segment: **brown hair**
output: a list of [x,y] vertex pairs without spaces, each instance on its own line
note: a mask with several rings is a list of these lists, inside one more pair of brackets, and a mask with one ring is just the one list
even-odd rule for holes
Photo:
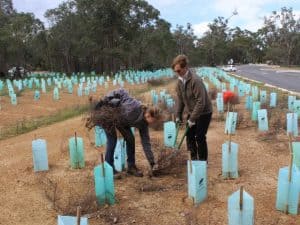
[[185,68],[188,64],[188,57],[185,55],[182,54],[177,56],[173,59],[172,65],[172,69],[174,69],[175,65],[179,64],[181,68]]
[[158,107],[154,106],[150,106],[142,105],[142,109],[144,113],[145,115],[145,113],[149,113],[151,117],[152,117],[157,120],[157,121],[162,120],[163,114],[162,116],[162,112]]

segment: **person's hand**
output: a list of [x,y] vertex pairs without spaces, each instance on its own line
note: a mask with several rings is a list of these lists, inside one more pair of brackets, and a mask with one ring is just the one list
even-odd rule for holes
[[178,123],[179,125],[182,124],[182,120],[181,119],[177,117],[175,121],[177,125]]
[[188,123],[189,128],[190,128],[196,124],[196,123],[189,120],[187,121]]

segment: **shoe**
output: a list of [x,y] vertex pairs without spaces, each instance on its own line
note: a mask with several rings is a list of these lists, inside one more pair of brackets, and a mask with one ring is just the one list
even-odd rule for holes
[[156,164],[152,165],[154,166],[151,165],[151,175],[154,176],[158,176],[159,174],[159,166]]
[[116,170],[115,169],[113,170],[113,174],[115,181],[117,179],[121,179],[122,177],[121,173],[120,173]]
[[127,174],[128,174],[138,177],[143,177],[143,175],[142,171],[137,168],[136,165],[131,165],[133,166],[129,166],[127,170]]

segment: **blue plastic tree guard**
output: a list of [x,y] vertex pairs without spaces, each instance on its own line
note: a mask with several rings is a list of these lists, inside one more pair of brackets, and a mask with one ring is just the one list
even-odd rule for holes
[[258,112],[257,112],[261,107],[261,103],[259,102],[253,102],[252,112],[251,117],[252,121],[257,121],[258,119]]
[[245,84],[245,94],[248,95],[250,94],[251,88],[251,84]]
[[73,137],[69,139],[69,146],[70,158],[70,162],[71,166],[73,169],[84,168],[85,164],[84,157],[84,150],[83,139],[79,137]]
[[104,129],[99,126],[95,126],[95,145],[96,147],[100,147],[106,145],[107,139]]
[[82,87],[78,87],[77,92],[77,96],[82,97],[83,93],[82,94],[83,90],[82,92]]
[[235,90],[235,83],[231,82],[230,83],[230,87],[229,87],[232,92],[236,91]]
[[53,99],[55,100],[59,100],[59,91],[58,87],[55,87],[53,90]]
[[267,111],[266,109],[262,109],[257,111],[258,117],[258,129],[261,131],[268,131],[268,120]]
[[297,215],[298,209],[299,194],[300,186],[300,173],[297,167],[293,165],[292,169],[291,180],[289,180],[289,167],[284,167],[279,170],[278,181],[277,192],[276,205],[276,209],[283,212],[295,215]]
[[46,85],[45,80],[42,80],[42,85],[41,86],[43,94],[44,93],[46,93]]
[[[234,192],[228,199],[228,225],[254,225],[254,200],[252,196],[250,195],[245,191],[242,192],[242,194],[241,193],[239,189],[238,191]],[[242,195],[243,200],[242,201],[242,207],[240,199],[241,195]]]
[[294,101],[296,100],[296,96],[288,96],[288,109],[289,111],[293,111],[294,109]]
[[126,142],[123,138],[119,138],[117,141],[117,142],[114,153],[114,166],[116,170],[120,172],[124,170],[126,167]]
[[[63,216],[59,215],[58,218],[58,225],[76,225],[77,223],[77,217],[71,216]],[[82,217],[80,219],[80,225],[88,225],[88,218]]]
[[260,93],[260,100],[261,104],[266,104],[267,100],[267,92],[265,90],[261,90]]
[[69,83],[67,89],[68,87],[68,93],[71,94],[73,93],[73,87],[72,83]]
[[95,190],[97,201],[99,205],[103,205],[107,203],[111,205],[115,203],[115,192],[114,187],[113,172],[113,168],[106,162],[104,162],[94,168],[95,189]]
[[293,110],[296,114],[297,113],[298,116],[300,116],[300,100],[295,100],[294,103]]
[[35,90],[34,95],[34,100],[36,101],[40,99],[40,92],[41,91]]
[[222,174],[223,178],[238,178],[238,144],[235,143],[231,141],[228,141],[222,145]]
[[292,133],[293,136],[298,136],[298,115],[295,113],[287,113],[287,134]]
[[17,105],[17,99],[16,94],[12,94],[11,97],[11,104],[13,105]]
[[194,204],[198,204],[205,200],[207,197],[207,162],[205,161],[200,161],[196,160],[194,161],[188,160],[187,162],[188,182],[188,196],[193,199]]
[[293,156],[293,163],[299,170],[300,172],[300,142],[292,142]]
[[90,93],[90,89],[87,85],[85,88],[85,94],[87,97]]
[[241,83],[238,87],[238,95],[239,97],[243,97],[245,93],[244,85],[242,84]]
[[258,101],[258,87],[257,86],[253,86],[252,89],[252,93],[253,101]]
[[224,106],[223,95],[219,97],[219,95],[216,100],[217,106],[217,110],[219,113],[223,113],[224,111]]
[[35,172],[42,171],[46,171],[49,169],[48,166],[48,161],[47,148],[46,141],[43,139],[39,139],[32,141],[32,148],[33,160],[34,170]]
[[270,92],[270,107],[276,107],[277,103],[277,93],[272,92],[271,94]]
[[252,108],[253,102],[252,98],[253,100],[252,96],[248,96],[250,95],[246,96],[245,108],[248,110],[251,110]]
[[236,132],[237,116],[237,112],[228,112],[226,117],[225,130],[225,134],[235,134]]
[[173,147],[175,146],[176,132],[176,126],[175,122],[171,121],[169,121],[164,123],[164,143],[166,147]]

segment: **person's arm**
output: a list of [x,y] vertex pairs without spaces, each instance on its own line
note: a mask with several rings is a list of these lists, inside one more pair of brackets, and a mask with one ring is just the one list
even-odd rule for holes
[[151,145],[150,141],[149,130],[148,126],[146,124],[140,127],[142,128],[139,128],[139,131],[143,148],[145,155],[150,165],[153,166],[155,163],[154,157],[153,153],[151,149]]
[[181,84],[178,83],[176,87],[177,98],[178,102],[176,112],[176,117],[180,120],[182,120],[182,114],[185,106],[183,100],[179,85]]
[[204,109],[206,102],[206,91],[205,86],[201,80],[199,79],[195,79],[194,83],[192,86],[192,90],[194,97],[195,95],[196,103],[192,112],[189,119],[191,122],[195,122],[196,120]]

